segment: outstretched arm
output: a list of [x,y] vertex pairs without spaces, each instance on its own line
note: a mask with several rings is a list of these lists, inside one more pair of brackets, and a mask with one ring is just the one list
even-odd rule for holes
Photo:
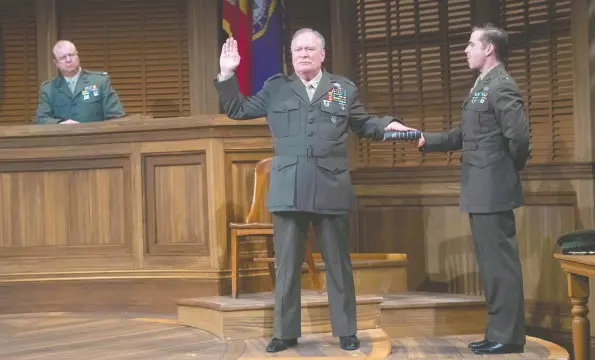
[[390,130],[401,131],[414,130],[403,125],[402,120],[389,116],[376,116],[367,113],[362,103],[360,102],[357,90],[356,91],[351,105],[350,114],[350,125],[354,133],[361,137],[370,138],[376,140],[382,140],[385,132]]
[[460,127],[456,127],[448,131],[436,133],[432,132],[423,132],[421,137],[418,142],[418,147],[425,152],[443,152],[459,150],[462,148],[462,133]]

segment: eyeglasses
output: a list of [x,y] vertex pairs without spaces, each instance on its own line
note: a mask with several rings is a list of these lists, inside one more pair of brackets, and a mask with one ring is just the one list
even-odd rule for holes
[[57,61],[60,62],[65,62],[68,58],[73,59],[78,56],[78,52],[73,52],[75,53],[69,53],[56,58]]

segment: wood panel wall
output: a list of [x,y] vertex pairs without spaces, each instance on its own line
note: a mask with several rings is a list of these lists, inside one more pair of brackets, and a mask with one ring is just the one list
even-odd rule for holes
[[[468,215],[460,211],[458,205],[460,188],[458,170],[448,167],[434,168],[412,170],[401,170],[389,172],[381,170],[361,170],[353,173],[358,201],[356,212],[358,246],[357,250],[363,252],[391,252],[406,253],[410,262],[408,269],[408,285],[411,290],[481,295],[483,290],[472,244]],[[552,254],[557,251],[556,239],[561,234],[575,229],[581,226],[577,220],[577,195],[572,181],[593,181],[593,168],[590,164],[572,165],[529,167],[523,175],[526,205],[516,211],[517,237],[523,270],[527,320],[527,326],[543,327],[569,330],[570,322],[569,304],[566,292],[566,279],[557,262],[552,259]]]

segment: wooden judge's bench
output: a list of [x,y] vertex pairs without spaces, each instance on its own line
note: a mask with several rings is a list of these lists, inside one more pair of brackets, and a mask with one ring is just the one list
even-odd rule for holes
[[223,115],[157,119],[128,119],[76,125],[7,126],[0,129],[0,312],[79,310],[118,310],[167,311],[175,309],[174,298],[229,293],[229,279],[227,223],[244,219],[251,203],[254,164],[271,154],[270,132],[264,120],[232,121]]

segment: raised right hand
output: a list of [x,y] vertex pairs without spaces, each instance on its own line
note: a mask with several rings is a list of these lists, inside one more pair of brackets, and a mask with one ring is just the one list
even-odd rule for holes
[[234,73],[240,62],[240,56],[238,50],[237,41],[231,37],[226,40],[227,41],[223,44],[220,59],[220,67],[221,75],[226,76],[232,75]]

